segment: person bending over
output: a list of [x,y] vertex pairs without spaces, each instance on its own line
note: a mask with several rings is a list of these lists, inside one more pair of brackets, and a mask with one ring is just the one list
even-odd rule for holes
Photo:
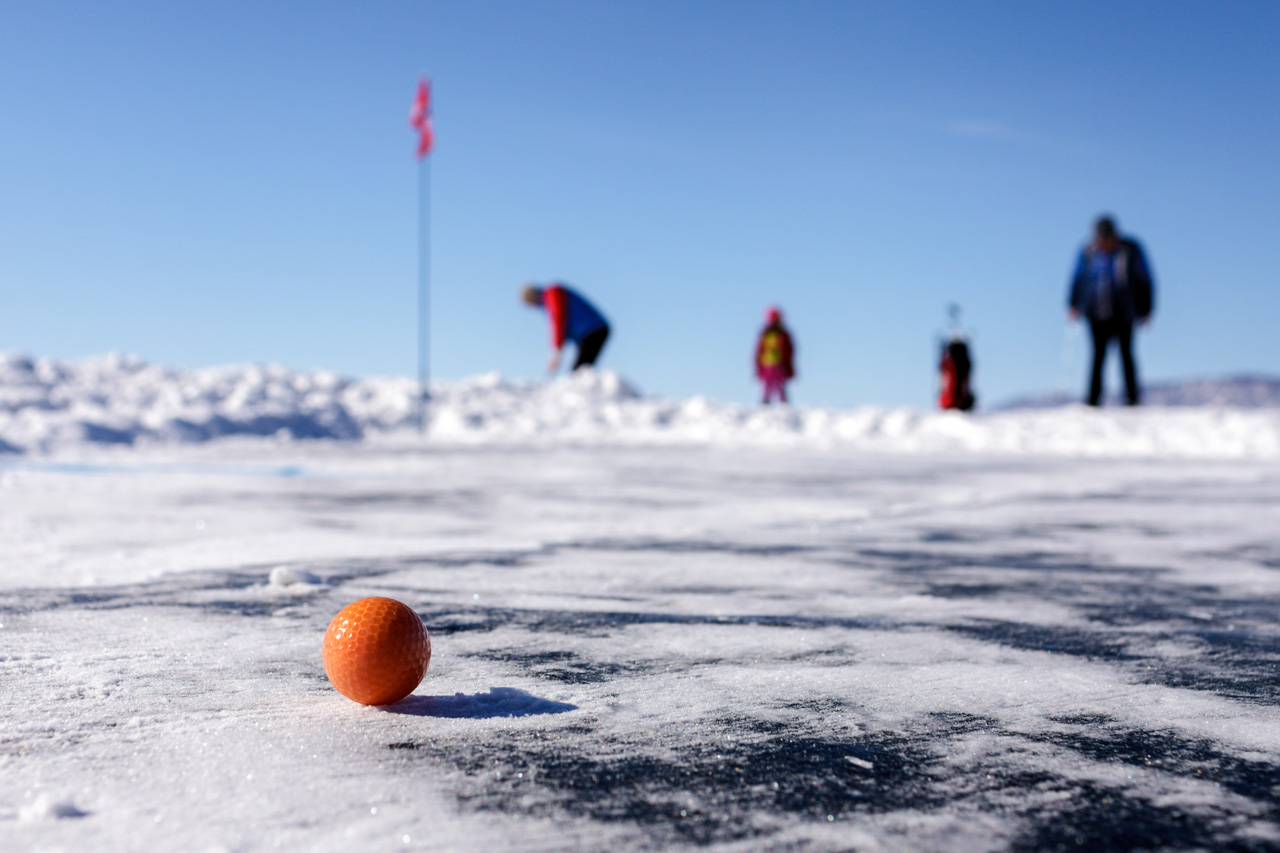
[[578,354],[572,370],[594,364],[608,338],[610,331],[607,321],[593,305],[574,290],[561,283],[554,283],[547,286],[527,285],[521,291],[521,299],[530,306],[544,309],[548,316],[552,339],[553,353],[548,365],[548,372],[553,374],[558,370],[566,341],[574,342]]

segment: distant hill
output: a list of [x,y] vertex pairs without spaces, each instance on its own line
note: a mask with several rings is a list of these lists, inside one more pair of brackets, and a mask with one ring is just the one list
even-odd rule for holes
[[[1149,384],[1143,387],[1143,404],[1150,406],[1192,407],[1227,407],[1251,409],[1280,408],[1280,377],[1253,375],[1232,377],[1184,380]],[[1019,396],[994,407],[1001,411],[1051,408],[1080,402],[1081,396],[1060,394]],[[1123,401],[1118,392],[1107,396],[1107,405],[1118,405]]]

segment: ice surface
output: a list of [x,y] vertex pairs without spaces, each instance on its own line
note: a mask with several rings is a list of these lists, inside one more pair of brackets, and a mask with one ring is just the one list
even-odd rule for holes
[[[1138,458],[1089,457],[1078,443],[1038,453],[928,453],[922,422],[991,434],[1014,422],[878,413],[889,454],[852,442],[677,442],[576,440],[515,425],[491,442],[381,440],[280,443],[273,438],[123,448],[80,443],[11,463],[0,481],[0,809],[6,849],[609,850],[1280,850],[1280,544],[1280,466],[1246,441],[1234,461],[1170,442],[1165,413],[1073,413],[1108,441],[1152,441]],[[420,612],[433,636],[432,668],[415,695],[387,709],[356,706],[331,690],[319,659],[324,626],[343,605],[370,594],[401,598]],[[555,389],[511,390],[513,425],[543,404],[563,416]],[[762,415],[781,431],[820,412]],[[617,406],[668,406],[614,389]],[[721,411],[706,401],[692,406],[704,427]],[[566,381],[564,392],[595,388],[599,375]]]
[[[901,453],[976,452],[1101,456],[1280,459],[1280,409],[1216,405],[1095,411],[1082,406],[970,415],[865,406],[851,411],[802,407],[770,410],[716,402],[702,397],[682,401],[642,395],[615,372],[586,370],[545,383],[513,382],[491,375],[431,385],[430,433],[436,442],[480,445],[575,442],[644,445],[716,445],[840,447]],[[406,378],[349,380],[324,371],[304,372],[252,365],[194,370],[170,369],[119,355],[68,363],[8,354],[0,357],[0,456],[64,454],[91,446],[196,443],[233,436],[269,436],[279,440],[330,438],[401,442],[414,440],[416,385]],[[1239,397],[1229,395],[1202,399],[1231,402]]]

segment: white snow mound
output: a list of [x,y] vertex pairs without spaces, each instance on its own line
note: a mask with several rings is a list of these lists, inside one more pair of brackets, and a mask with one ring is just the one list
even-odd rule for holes
[[40,793],[33,801],[21,807],[18,813],[18,821],[23,822],[31,822],[84,817],[88,814],[77,807],[71,799],[55,799],[47,793]]
[[[431,384],[430,429],[432,441],[465,443],[610,442],[629,444],[832,445],[891,452],[985,452],[1093,456],[1280,459],[1280,410],[1219,406],[1093,410],[1082,406],[970,415],[868,406],[849,410],[806,408],[763,409],[713,401],[701,396],[682,401],[642,395],[615,372],[585,370],[547,382],[508,381],[495,374]],[[46,454],[88,445],[199,442],[229,436],[263,436],[283,440],[313,438],[336,439],[407,440],[415,434],[415,381],[401,377],[351,380],[326,371],[296,371],[276,366],[244,365],[190,370],[162,367],[120,354],[67,363],[0,354],[0,453]]]

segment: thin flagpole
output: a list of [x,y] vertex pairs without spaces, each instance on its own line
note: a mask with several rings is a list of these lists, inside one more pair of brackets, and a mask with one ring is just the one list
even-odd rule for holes
[[418,380],[417,421],[419,435],[424,435],[427,427],[429,395],[429,349],[430,321],[429,304],[430,269],[430,158],[424,157],[419,160],[419,208],[418,307]]

